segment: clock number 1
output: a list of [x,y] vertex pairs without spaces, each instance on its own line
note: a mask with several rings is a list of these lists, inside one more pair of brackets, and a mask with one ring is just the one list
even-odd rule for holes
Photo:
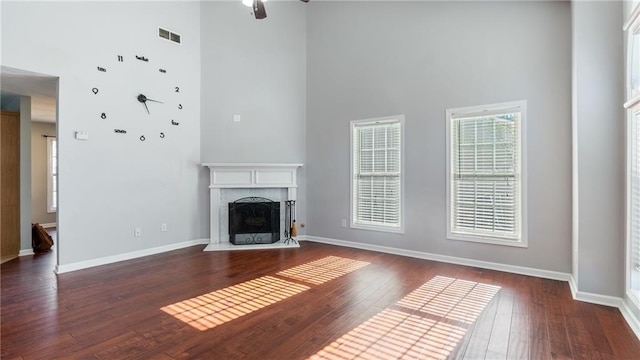
[[117,57],[119,62],[123,62],[123,56],[122,55],[118,55]]

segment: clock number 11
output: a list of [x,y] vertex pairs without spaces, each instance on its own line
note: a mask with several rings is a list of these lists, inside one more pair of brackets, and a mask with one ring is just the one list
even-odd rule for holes
[[118,62],[123,62],[124,60],[123,61],[123,56],[121,55],[119,55],[117,56]]

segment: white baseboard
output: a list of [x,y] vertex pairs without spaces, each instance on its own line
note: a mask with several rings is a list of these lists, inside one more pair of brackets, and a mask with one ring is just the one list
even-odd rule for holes
[[109,264],[122,261],[161,253],[188,247],[198,245],[209,243],[209,239],[199,239],[172,244],[122,254],[110,256],[79,262],[61,265],[57,265],[55,269],[55,273],[60,274],[97,266]]
[[573,299],[576,299],[577,293],[578,291],[577,284],[573,275],[572,273],[568,282],[569,284],[570,290],[572,294]]
[[640,339],[640,320],[623,300],[619,308],[623,316],[637,337]]
[[574,300],[576,300],[595,304],[608,306],[613,307],[621,308],[623,301],[621,298],[617,297],[586,292],[578,291],[574,293],[572,289],[572,291]]
[[35,254],[33,250],[33,249],[29,248],[31,249],[21,249],[19,252],[19,256],[26,256],[33,255]]
[[53,222],[55,223],[44,223],[40,224],[42,227],[46,229],[47,228],[52,228],[57,227],[57,223]]
[[297,240],[305,240],[334,245],[386,253],[434,261],[475,267],[537,277],[563,281],[569,281],[571,274],[532,268],[497,263],[470,259],[456,257],[396,248],[333,239],[307,235]]

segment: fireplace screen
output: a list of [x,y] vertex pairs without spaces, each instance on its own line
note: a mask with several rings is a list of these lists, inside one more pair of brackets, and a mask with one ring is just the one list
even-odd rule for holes
[[259,197],[246,197],[238,200],[229,204],[229,239],[231,243],[235,245],[256,244],[267,244],[274,243],[280,240],[280,202],[272,201],[268,199]]

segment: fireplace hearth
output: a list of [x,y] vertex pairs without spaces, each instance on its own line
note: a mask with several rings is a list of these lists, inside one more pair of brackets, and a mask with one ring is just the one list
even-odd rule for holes
[[235,245],[266,244],[271,244],[280,240],[280,202],[274,201],[260,197],[246,197],[233,202],[229,203],[229,241]]

